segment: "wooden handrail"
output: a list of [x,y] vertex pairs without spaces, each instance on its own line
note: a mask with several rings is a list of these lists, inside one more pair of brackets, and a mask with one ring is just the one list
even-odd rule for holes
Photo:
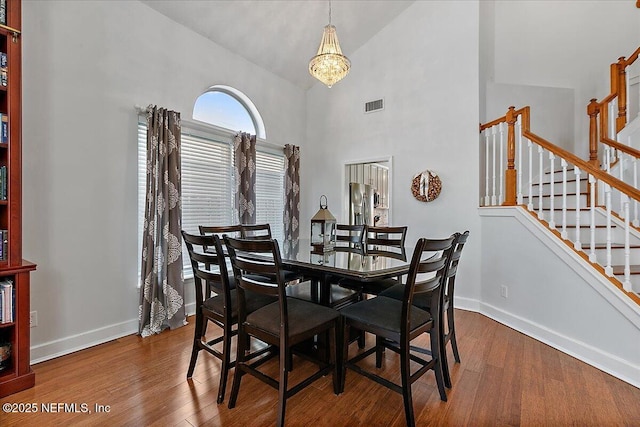
[[[640,190],[637,189],[584,160],[572,153],[556,145],[530,131],[530,107],[526,106],[516,111],[512,105],[505,116],[492,121],[480,126],[482,131],[489,128],[489,124],[508,123],[507,153],[516,153],[515,152],[515,132],[514,127],[510,122],[515,123],[516,117],[521,116],[522,135],[548,151],[574,165],[583,171],[634,199],[640,201]],[[504,206],[516,206],[516,177],[515,162],[508,154],[505,187],[505,197]],[[617,149],[631,155],[637,155],[640,159],[640,151],[624,145],[606,137],[602,139],[608,144]],[[513,175],[511,180],[510,175]]]
[[629,57],[625,62],[626,66],[628,66],[632,64],[637,60],[640,55],[640,46],[633,54],[629,56]]
[[601,142],[627,154],[635,157],[640,159],[640,150],[635,149],[631,147],[606,137],[601,139]]

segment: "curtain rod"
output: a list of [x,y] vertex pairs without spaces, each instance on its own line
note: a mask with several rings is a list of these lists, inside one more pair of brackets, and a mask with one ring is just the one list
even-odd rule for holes
[[[234,136],[237,131],[234,131],[214,125],[209,123],[189,120],[184,118],[180,120],[186,124],[190,127],[198,129],[211,130],[218,132],[227,133],[231,136]],[[277,144],[269,142],[262,138],[256,137],[257,141],[262,145],[266,146],[273,149],[284,149],[284,145]],[[138,114],[146,114],[148,111],[148,107],[143,107],[137,104],[134,107]]]

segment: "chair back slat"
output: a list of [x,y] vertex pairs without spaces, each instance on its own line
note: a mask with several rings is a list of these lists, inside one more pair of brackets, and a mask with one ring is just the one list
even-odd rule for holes
[[195,235],[182,231],[182,235],[188,252],[192,267],[194,278],[196,294],[196,301],[198,308],[204,301],[209,298],[213,289],[219,294],[223,294],[226,302],[230,297],[230,290],[229,273],[227,267],[220,237],[216,235]]
[[[273,296],[284,297],[285,282],[282,276],[281,259],[279,248],[276,240],[236,239],[225,236],[225,242],[230,256],[240,300],[244,299],[244,290]],[[242,308],[243,302],[238,305]]]
[[264,224],[241,224],[241,233],[240,235],[241,239],[250,240],[267,240],[272,239],[271,229],[269,224],[268,223]]
[[[409,333],[411,313],[414,296],[418,294],[429,295],[431,302],[430,307],[435,327],[439,329],[442,318],[440,310],[444,296],[443,289],[443,282],[453,251],[453,244],[457,236],[455,234],[445,239],[419,239],[415,247],[404,291],[402,315],[403,322],[402,335],[407,337]],[[425,258],[426,254],[436,252],[430,255]]]
[[356,225],[338,224],[336,226],[336,245],[339,247],[362,247],[364,239],[365,233],[365,224]]
[[366,233],[366,241],[367,245],[377,245],[395,247],[404,247],[408,226],[395,226],[383,227],[367,226]]

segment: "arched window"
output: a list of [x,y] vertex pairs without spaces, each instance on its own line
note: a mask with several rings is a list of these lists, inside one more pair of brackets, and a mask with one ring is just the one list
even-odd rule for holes
[[258,111],[255,106],[249,98],[241,92],[234,88],[222,85],[216,85],[211,87],[204,93],[198,97],[194,105],[193,114],[193,119],[234,131],[243,131],[251,134],[255,134],[258,138],[266,139],[266,134],[263,121]]

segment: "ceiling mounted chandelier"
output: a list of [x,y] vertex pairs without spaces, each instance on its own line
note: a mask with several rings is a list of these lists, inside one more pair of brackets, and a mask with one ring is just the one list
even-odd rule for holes
[[348,74],[351,66],[349,59],[342,54],[335,28],[331,23],[331,3],[329,0],[329,23],[324,29],[322,39],[316,55],[309,61],[309,71],[312,76],[319,80],[330,88]]

